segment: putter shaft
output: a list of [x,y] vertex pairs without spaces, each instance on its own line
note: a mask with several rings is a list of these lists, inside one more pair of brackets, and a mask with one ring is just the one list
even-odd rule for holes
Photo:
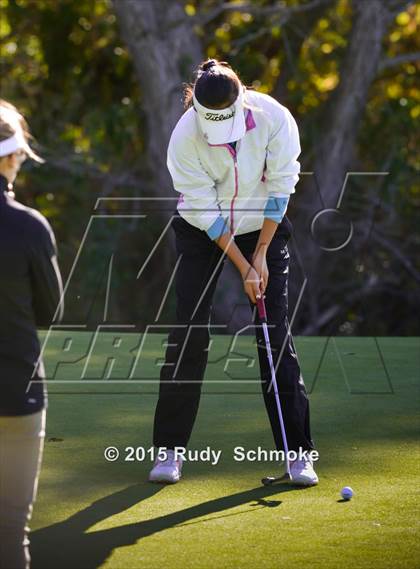
[[278,415],[285,455],[286,468],[286,472],[283,476],[277,477],[268,477],[261,480],[264,485],[269,485],[275,482],[282,481],[292,481],[289,459],[289,449],[281,406],[277,383],[275,368],[273,360],[271,347],[268,329],[266,308],[265,307],[264,296],[257,299],[257,305],[259,317],[262,327],[266,347],[267,355],[271,376],[271,382],[269,388],[274,387],[273,388]]

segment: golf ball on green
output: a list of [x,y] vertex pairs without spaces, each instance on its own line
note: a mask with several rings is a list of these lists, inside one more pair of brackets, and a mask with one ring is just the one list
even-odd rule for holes
[[354,493],[351,487],[347,486],[344,486],[346,487],[342,488],[341,492],[340,492],[342,499],[346,500],[350,500],[353,497]]

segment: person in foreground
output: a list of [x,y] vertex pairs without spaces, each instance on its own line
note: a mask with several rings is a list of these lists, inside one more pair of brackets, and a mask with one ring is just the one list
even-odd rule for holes
[[[282,438],[262,330],[258,323],[255,307],[256,299],[264,294],[277,382],[290,450],[311,451],[314,447],[310,431],[309,404],[287,317],[287,292],[289,257],[287,242],[291,235],[291,224],[285,215],[290,195],[294,193],[300,167],[297,159],[301,151],[297,125],[289,110],[269,96],[246,88],[228,64],[212,59],[201,64],[197,70],[195,82],[185,90],[185,111],[173,130],[168,149],[167,163],[175,191],[180,193],[173,223],[176,238],[177,260],[176,283],[177,321],[169,336],[164,365],[161,371],[159,397],[155,414],[153,442],[156,447],[169,449],[157,458],[149,476],[151,482],[176,483],[181,477],[182,463],[173,449],[187,446],[197,414],[209,343],[208,326],[213,295],[226,257],[230,259],[240,274],[254,314],[262,388],[266,408],[277,450],[282,450]],[[307,454],[291,463],[292,483],[309,486],[319,483],[312,462]],[[192,333],[187,330],[194,325]]]
[[33,152],[28,143],[29,135],[27,124],[15,107],[0,99],[0,568],[11,569],[28,569],[30,565],[29,545],[27,524],[30,519],[36,493],[45,433],[46,407],[46,396],[43,383],[44,371],[40,355],[40,346],[37,334],[37,326],[49,327],[55,316],[56,322],[61,318],[62,306],[60,301],[62,294],[61,278],[57,263],[55,239],[51,228],[47,221],[40,213],[21,204],[14,199],[13,184],[23,161],[28,158],[41,162],[40,158]]

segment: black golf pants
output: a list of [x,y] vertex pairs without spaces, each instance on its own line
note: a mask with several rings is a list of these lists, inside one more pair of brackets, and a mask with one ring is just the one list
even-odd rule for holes
[[[159,397],[155,413],[153,442],[156,447],[173,448],[177,446],[186,447],[189,441],[199,406],[202,382],[206,368],[210,336],[208,328],[212,299],[224,262],[222,250],[203,232],[178,216],[173,219],[179,265],[176,274],[176,324],[169,334],[164,364],[161,368]],[[288,307],[287,291],[289,260],[287,241],[290,236],[290,223],[286,217],[278,227],[267,252],[267,261],[269,276],[265,297],[270,339],[284,421],[290,450],[309,450],[313,448],[310,431],[309,404],[289,326],[287,313]],[[270,389],[271,376],[262,328],[259,324],[257,311],[253,310],[263,396],[277,450],[283,450],[281,433],[273,386]],[[258,240],[259,230],[234,237],[235,242],[245,257],[250,261]]]

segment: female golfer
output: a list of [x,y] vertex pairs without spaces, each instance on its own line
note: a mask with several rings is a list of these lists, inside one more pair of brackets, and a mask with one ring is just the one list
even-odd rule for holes
[[13,184],[23,161],[27,158],[42,161],[32,150],[28,143],[29,135],[26,123],[21,115],[13,105],[0,99],[0,567],[10,569],[28,569],[30,561],[27,523],[31,516],[33,502],[35,498],[45,432],[45,416],[46,398],[42,384],[43,366],[39,360],[40,350],[36,327],[50,325],[56,313],[62,290],[60,273],[57,265],[54,235],[46,219],[36,211],[24,206],[14,199]]
[[[159,397],[154,420],[154,446],[168,448],[167,454],[157,459],[149,476],[149,481],[174,483],[180,479],[182,463],[172,449],[187,446],[198,410],[202,381],[206,367],[209,338],[208,325],[213,294],[226,256],[230,258],[242,277],[245,291],[253,307],[259,294],[265,296],[271,343],[287,436],[290,450],[310,451],[313,447],[310,430],[308,401],[287,317],[287,288],[289,257],[287,245],[292,226],[285,216],[290,195],[294,193],[300,167],[297,159],[301,151],[297,126],[290,112],[270,96],[246,89],[228,63],[210,59],[199,66],[194,84],[185,90],[185,111],[175,127],[169,143],[167,162],[175,190],[180,193],[173,225],[175,231],[178,263],[176,274],[177,326],[170,332],[165,362],[162,368]],[[265,404],[277,449],[282,450],[281,433],[264,341],[261,327],[256,327],[260,370]],[[296,484],[313,485],[319,481],[309,458],[291,463],[291,477]]]

